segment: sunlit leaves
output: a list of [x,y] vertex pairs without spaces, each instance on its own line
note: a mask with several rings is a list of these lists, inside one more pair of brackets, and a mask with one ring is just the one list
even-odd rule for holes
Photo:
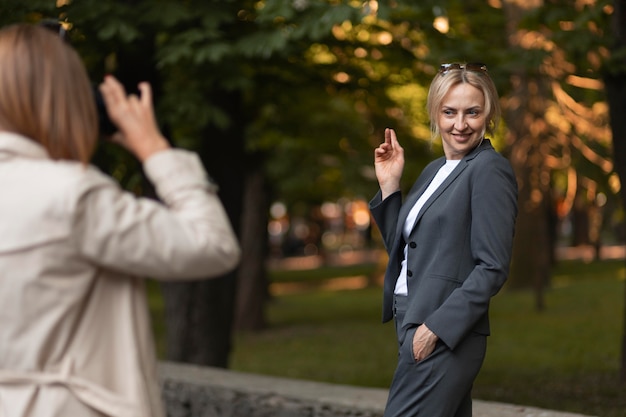
[[[259,1],[256,6],[257,12],[256,22],[262,25],[283,22],[291,20],[296,14],[296,7],[293,6],[294,0],[267,0],[263,1]],[[302,4],[304,9],[308,0]]]
[[[524,27],[542,32],[567,53],[569,58],[576,62],[585,70],[585,64],[593,64],[594,60],[587,59],[589,54],[602,49],[606,49],[611,43],[610,34],[605,32],[609,25],[610,14],[612,11],[611,0],[599,0],[587,3],[579,2],[574,2],[570,0],[561,0],[548,3],[545,7],[535,9],[532,13],[529,13],[524,21]],[[598,71],[603,62],[596,61],[596,65],[589,70]],[[599,56],[608,57],[601,53]]]

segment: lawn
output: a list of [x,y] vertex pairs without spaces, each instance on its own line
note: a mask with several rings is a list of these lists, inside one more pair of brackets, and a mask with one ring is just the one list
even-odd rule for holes
[[[551,289],[546,292],[547,310],[536,313],[531,293],[504,290],[494,298],[492,305],[492,329],[486,361],[475,385],[474,397],[482,400],[500,401],[607,417],[626,417],[626,385],[618,384],[618,376],[626,269],[623,261],[605,261],[586,264],[579,261],[562,261],[554,271]],[[237,334],[230,368],[242,371],[346,384],[387,388],[395,365],[396,355],[393,324],[380,324],[381,289],[374,287],[352,290],[332,291],[311,289],[311,282],[327,280],[332,277],[372,272],[374,265],[348,268],[321,268],[315,271],[277,271],[272,278],[273,282],[309,282],[309,289],[303,293],[275,296],[267,309],[270,327],[261,333]]]
[[622,333],[625,270],[623,261],[605,261],[601,263],[562,262],[555,271],[552,289],[546,293],[547,309],[540,313],[533,310],[532,296],[527,293],[505,292],[494,299],[492,311],[492,330],[487,359],[477,381],[475,392],[477,398],[531,405],[607,417],[626,416],[626,385],[620,385],[618,377]]

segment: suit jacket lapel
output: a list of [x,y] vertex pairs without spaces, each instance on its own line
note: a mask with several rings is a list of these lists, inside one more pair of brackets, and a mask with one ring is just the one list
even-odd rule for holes
[[[412,230],[414,229],[425,212],[447,188],[467,167],[470,161],[474,159],[481,151],[493,147],[488,139],[484,139],[480,145],[463,158],[456,168],[454,169],[426,202],[420,210],[413,225]],[[410,204],[405,204],[400,212],[403,226],[409,212],[419,197],[423,193],[434,177],[436,173],[443,165],[440,165],[438,169],[432,174],[427,182],[421,186],[416,194],[407,196],[407,202]],[[412,198],[411,202],[408,198]]]
[[463,159],[454,169],[443,182],[428,199],[424,204],[420,210],[413,225],[412,229],[414,229],[423,215],[433,203],[433,202],[437,200],[446,189],[460,174],[467,166],[467,162]]
[[426,176],[424,181],[420,184],[416,184],[410,191],[405,200],[400,210],[397,225],[396,236],[402,236],[403,229],[408,215],[420,196],[422,195],[440,168],[445,164],[445,158],[440,158],[441,160],[437,163],[433,164],[433,170]]

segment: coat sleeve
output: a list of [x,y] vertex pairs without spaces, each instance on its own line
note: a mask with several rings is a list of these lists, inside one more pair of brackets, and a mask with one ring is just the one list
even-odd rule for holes
[[474,267],[460,287],[453,291],[443,304],[425,320],[425,324],[450,348],[454,349],[463,338],[488,311],[490,300],[504,284],[508,276],[512,250],[515,222],[517,214],[517,185],[513,171],[508,161],[499,156],[482,162],[473,172],[471,196],[471,254],[474,260]]
[[83,182],[84,188],[76,205],[76,239],[79,253],[96,265],[129,274],[161,279],[181,279],[204,278],[220,275],[235,268],[240,258],[240,248],[226,213],[197,155],[188,151],[171,149],[155,154],[144,163],[144,169],[147,176],[154,185],[162,203],[145,198],[139,198],[121,189],[115,182],[94,170],[87,172]]

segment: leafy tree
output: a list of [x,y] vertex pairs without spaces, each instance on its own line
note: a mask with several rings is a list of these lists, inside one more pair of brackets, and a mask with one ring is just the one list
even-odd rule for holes
[[[526,36],[534,36],[536,48],[543,50],[540,71],[549,82],[549,89],[555,105],[548,106],[545,119],[551,126],[551,132],[545,144],[554,150],[548,154],[560,158],[546,165],[565,173],[560,179],[567,177],[564,203],[570,207],[574,206],[578,188],[587,188],[588,208],[597,209],[596,197],[600,191],[610,195],[620,192],[623,208],[626,201],[626,192],[622,185],[626,180],[626,122],[620,113],[625,106],[626,88],[626,4],[623,0],[601,0],[590,2],[581,2],[566,0],[551,0],[528,15],[525,22]],[[626,314],[625,310],[622,350],[621,379],[626,382]]]

